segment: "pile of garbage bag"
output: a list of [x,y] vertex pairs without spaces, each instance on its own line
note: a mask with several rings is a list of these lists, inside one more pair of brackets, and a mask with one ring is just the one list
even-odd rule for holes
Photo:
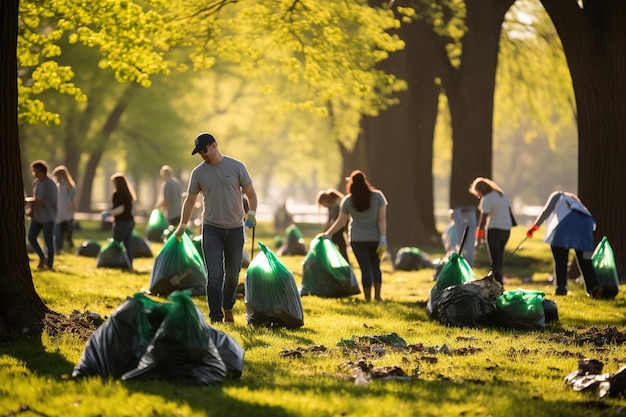
[[156,379],[198,385],[209,385],[221,382],[227,377],[236,378],[240,377],[243,370],[244,350],[232,337],[210,326],[205,320],[201,311],[192,301],[189,293],[185,291],[176,291],[169,296],[170,303],[162,303],[152,300],[140,293],[126,299],[94,333],[87,343],[79,361],[71,375],[76,378],[100,375],[103,379],[111,376],[116,379],[129,380]]

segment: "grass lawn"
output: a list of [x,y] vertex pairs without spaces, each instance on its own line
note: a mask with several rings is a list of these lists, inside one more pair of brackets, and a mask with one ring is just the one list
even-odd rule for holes
[[[221,324],[216,327],[236,339],[246,351],[242,377],[212,386],[190,386],[162,381],[125,381],[95,377],[76,379],[70,377],[84,350],[86,339],[77,334],[45,335],[0,345],[0,416],[253,416],[257,417],[322,416],[614,416],[626,413],[624,398],[599,398],[598,391],[577,392],[563,384],[565,376],[577,369],[578,361],[588,357],[604,363],[603,372],[613,373],[626,364],[625,293],[621,292],[613,300],[594,300],[588,297],[579,283],[570,281],[570,295],[556,298],[551,280],[552,260],[549,246],[542,242],[542,230],[525,243],[505,264],[505,289],[539,289],[558,304],[559,321],[549,323],[544,331],[523,331],[448,327],[428,319],[425,308],[431,290],[433,269],[394,272],[390,258],[383,263],[383,302],[365,303],[360,295],[342,298],[302,297],[305,325],[297,329],[263,328],[246,324],[245,303],[240,299],[235,306],[235,324]],[[68,315],[74,311],[93,312],[107,318],[127,297],[149,287],[153,258],[136,258],[134,273],[96,267],[96,258],[79,257],[68,251],[55,258],[55,271],[38,271],[36,255],[29,255],[34,284],[39,295],[52,310]],[[108,233],[98,230],[98,224],[85,221],[75,236],[76,243],[95,238],[105,244]],[[373,378],[367,383],[356,384],[354,376],[361,367],[403,377]],[[407,342],[408,347],[365,343],[371,337],[395,333]],[[281,256],[281,260],[301,285],[303,256]],[[478,279],[484,277],[489,270],[484,249],[479,250],[474,271]],[[255,239],[273,247],[271,225],[260,224]],[[524,227],[515,227],[507,249],[510,253],[523,239]],[[420,248],[435,258],[443,255],[441,247]],[[308,243],[318,227],[301,227]],[[203,296],[193,300],[206,316],[208,310]],[[361,341],[351,346],[340,343],[347,339]],[[155,256],[161,245],[150,243]],[[145,225],[138,225],[138,232],[143,234]],[[360,271],[355,271],[360,284]],[[251,241],[244,248],[250,251]]]

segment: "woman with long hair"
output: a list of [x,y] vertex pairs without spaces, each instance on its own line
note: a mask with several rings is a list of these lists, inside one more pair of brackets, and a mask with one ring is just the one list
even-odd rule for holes
[[492,271],[495,279],[502,284],[503,282],[503,259],[504,249],[509,239],[511,228],[513,225],[510,204],[508,198],[501,188],[491,179],[482,177],[477,177],[472,183],[468,191],[479,199],[479,217],[476,237],[478,241],[485,240],[487,247]]
[[123,243],[126,250],[132,272],[133,253],[132,248],[132,236],[135,224],[133,214],[133,203],[136,199],[136,195],[131,185],[124,174],[118,172],[114,174],[110,178],[112,182],[114,190],[112,197],[112,209],[108,214],[114,217],[112,229],[112,236],[113,240],[119,243]]
[[75,207],[76,185],[74,180],[68,169],[65,165],[60,165],[53,170],[52,174],[57,186],[57,212],[55,230],[55,249],[57,254],[61,253],[65,241],[69,248],[73,248],[73,223]]
[[371,301],[371,288],[374,287],[374,300],[382,301],[381,295],[382,275],[380,267],[380,262],[386,251],[387,247],[386,234],[387,230],[386,215],[387,200],[382,192],[374,188],[368,181],[364,172],[360,170],[354,170],[348,178],[345,197],[341,201],[339,216],[332,226],[324,233],[325,238],[331,236],[346,225],[350,219],[349,234],[350,244],[361,270],[364,296],[366,301]]

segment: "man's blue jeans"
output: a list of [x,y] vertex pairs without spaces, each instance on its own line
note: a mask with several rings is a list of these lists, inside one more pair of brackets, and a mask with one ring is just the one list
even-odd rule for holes
[[242,261],[244,238],[243,226],[231,229],[226,229],[204,224],[202,234],[202,246],[207,273],[207,281],[206,294],[211,322],[221,322],[224,316],[222,308],[229,310],[233,308],[236,300],[236,293]]
[[43,260],[46,256],[38,242],[38,235],[43,229],[43,235],[47,257],[47,266],[51,270],[53,267],[55,250],[54,249],[54,229],[55,223],[54,221],[41,223],[33,220],[32,219],[29,225],[27,237],[31,245],[41,260]]

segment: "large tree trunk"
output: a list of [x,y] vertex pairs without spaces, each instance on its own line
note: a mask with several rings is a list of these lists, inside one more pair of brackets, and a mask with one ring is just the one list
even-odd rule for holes
[[0,253],[0,335],[2,339],[16,332],[39,333],[42,329],[42,321],[48,309],[35,291],[28,260],[25,243],[23,186],[21,167],[17,120],[17,56],[16,52],[17,40],[17,23],[19,0],[3,0],[0,5],[0,61],[4,64],[0,65],[0,100],[2,100],[2,110],[0,114],[0,164],[3,170],[3,184],[0,188],[0,233],[4,240]]
[[626,149],[626,33],[623,26],[626,21],[626,2],[622,0],[584,1],[581,9],[576,0],[542,0],[543,5],[550,16],[561,39],[572,77],[578,115],[579,157],[578,194],[593,214],[597,224],[596,241],[606,235],[612,247],[621,281],[626,278],[626,220],[624,216],[624,197],[626,193],[626,170],[623,166]]
[[462,40],[462,54],[459,69],[449,66],[443,77],[443,84],[448,97],[452,122],[453,138],[452,164],[450,186],[450,208],[477,204],[476,198],[467,191],[471,182],[477,176],[492,177],[492,161],[493,107],[497,64],[501,29],[505,14],[515,0],[466,0],[466,21],[467,30]]
[[400,103],[382,112],[376,117],[365,117],[362,121],[362,132],[353,151],[366,159],[359,164],[355,164],[352,168],[361,168],[366,172],[373,185],[382,190],[388,200],[388,240],[393,250],[405,246],[418,246],[432,243],[438,239],[434,216],[434,193],[432,177],[433,141],[440,89],[435,83],[436,74],[430,64],[428,44],[423,37],[432,36],[432,30],[421,22],[403,23],[398,35],[407,42],[404,50],[394,53],[380,65],[381,69],[394,74],[408,83],[408,89],[397,96]]

